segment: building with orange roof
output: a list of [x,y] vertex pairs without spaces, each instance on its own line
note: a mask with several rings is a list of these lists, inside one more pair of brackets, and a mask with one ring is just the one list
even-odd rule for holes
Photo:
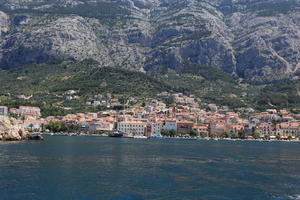
[[226,132],[227,132],[227,130],[225,124],[226,123],[214,123],[216,122],[210,124],[210,134],[214,133],[215,134],[220,134]]
[[228,132],[237,134],[238,133],[246,129],[245,128],[243,125],[233,124],[229,124],[227,125],[228,131]]
[[208,137],[209,131],[209,127],[208,126],[200,125],[195,125],[192,127],[193,131],[197,132],[198,134],[203,133],[207,135]]
[[41,116],[41,111],[39,107],[27,106],[20,106],[19,109],[13,108],[10,109],[9,112],[15,114],[19,116],[22,116],[26,118],[29,117],[36,119],[40,118]]
[[276,130],[274,124],[270,122],[266,122],[259,124],[256,128],[256,132],[258,132],[259,133],[261,137],[265,137],[268,136],[272,137],[276,136]]
[[25,128],[29,129],[30,130],[35,130],[39,131],[41,130],[43,125],[47,123],[46,122],[45,120],[15,120],[14,119],[13,124],[21,124],[25,126]]
[[88,127],[89,131],[111,131],[113,130],[115,126],[114,123],[105,121],[92,121],[94,122],[89,123]]
[[190,121],[177,121],[177,133],[181,134],[182,135],[186,135],[190,134],[194,125],[194,122]]
[[41,115],[41,111],[39,107],[27,106],[20,106],[18,110],[19,114],[23,116],[30,116],[36,118],[36,119],[40,117]]
[[276,135],[280,136],[282,139],[295,138],[300,136],[300,123],[295,123],[283,122],[276,125]]

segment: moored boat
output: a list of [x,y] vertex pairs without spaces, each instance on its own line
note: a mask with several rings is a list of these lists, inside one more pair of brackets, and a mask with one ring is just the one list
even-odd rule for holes
[[117,130],[115,130],[107,136],[111,137],[123,137],[123,133]]
[[146,136],[140,135],[137,135],[133,136],[133,138],[138,139],[148,139],[148,137]]

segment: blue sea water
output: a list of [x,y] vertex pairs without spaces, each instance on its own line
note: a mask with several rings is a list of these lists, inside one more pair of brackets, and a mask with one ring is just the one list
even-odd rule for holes
[[134,139],[94,137],[47,136],[44,141],[32,141],[0,143],[0,200],[25,200],[29,199],[44,200],[80,199],[105,200],[146,200],[150,199],[161,200],[182,200],[186,199],[201,200],[295,200],[300,199],[300,143],[271,142],[219,141],[208,141],[165,139]]

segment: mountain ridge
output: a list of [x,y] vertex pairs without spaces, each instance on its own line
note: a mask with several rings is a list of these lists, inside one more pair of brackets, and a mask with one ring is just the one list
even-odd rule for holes
[[146,71],[162,66],[175,70],[183,67],[186,60],[203,65],[217,67],[229,73],[254,83],[269,83],[289,79],[298,79],[300,68],[300,42],[299,38],[300,26],[300,2],[295,0],[281,1],[268,0],[234,1],[216,0],[212,1],[196,0],[173,1],[163,0],[119,0],[111,1],[65,0],[41,1],[24,0],[20,1],[12,0],[2,0],[0,6],[0,28],[1,34],[0,47],[0,68],[6,68],[17,67],[32,63],[42,63],[51,59],[75,60],[93,59],[99,62],[99,66],[110,66]]

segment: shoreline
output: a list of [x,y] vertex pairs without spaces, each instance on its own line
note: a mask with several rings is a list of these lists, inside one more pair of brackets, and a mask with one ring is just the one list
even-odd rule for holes
[[[155,138],[157,137],[143,138],[124,137],[120,137],[118,138],[135,139],[172,139],[189,140],[208,141],[231,141],[235,142],[239,141],[246,142],[244,141],[255,142],[293,142],[295,143],[300,142],[300,140],[278,140],[274,139],[270,140],[260,139],[240,139],[222,138],[201,138],[193,137],[195,138],[175,137],[167,137],[161,136],[163,137]],[[109,137],[108,135],[102,134],[104,135],[96,134],[88,134],[64,133],[45,133],[40,132],[36,133],[32,133],[35,134],[50,136],[68,136],[95,137]]]

